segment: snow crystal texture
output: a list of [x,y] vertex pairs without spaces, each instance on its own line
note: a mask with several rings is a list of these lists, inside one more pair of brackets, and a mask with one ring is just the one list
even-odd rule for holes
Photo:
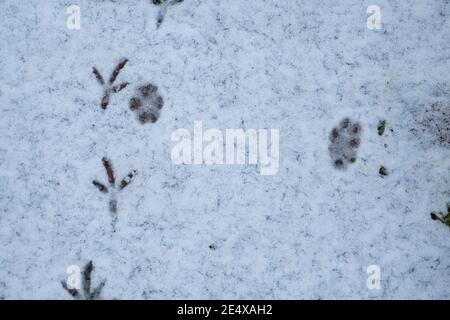
[[[450,197],[450,151],[447,126],[450,106],[450,1],[332,0],[328,1],[268,0],[188,0],[166,7],[162,23],[156,28],[160,9],[149,0],[113,1],[1,0],[0,11],[0,299],[72,299],[62,286],[68,265],[84,266],[90,260],[94,261],[93,286],[107,279],[100,298],[107,299],[373,299],[415,298],[450,299],[450,228],[430,218],[430,211],[445,211]],[[192,129],[194,121],[203,121],[204,128],[280,128],[280,169],[277,175],[262,176],[255,165],[174,165],[171,160],[171,133],[178,128]],[[330,130],[348,116],[362,127],[357,160],[344,170],[336,170],[328,150]],[[165,102],[157,122],[141,123],[128,105],[135,89],[152,82]],[[134,169],[138,173],[126,188],[117,194],[117,225],[113,233],[107,196],[96,189],[91,180],[108,181],[101,160],[106,155],[111,161],[118,180]],[[91,70],[95,66],[106,81],[116,65],[124,58],[129,60],[115,81],[130,85],[111,95],[107,109],[99,107],[103,91]],[[382,30],[367,29],[367,6],[374,4],[381,8]],[[81,7],[81,29],[68,29],[66,8],[75,3]],[[378,265],[381,271],[381,289],[369,290],[367,284],[367,266]],[[385,133],[379,137],[377,127],[381,120],[386,120]],[[379,176],[380,165],[387,167],[389,176]]]

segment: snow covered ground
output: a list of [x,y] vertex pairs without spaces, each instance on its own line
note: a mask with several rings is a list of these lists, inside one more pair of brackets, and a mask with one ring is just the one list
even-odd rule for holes
[[[407,298],[450,298],[450,228],[429,218],[432,211],[445,211],[450,197],[450,143],[448,123],[450,112],[450,2],[442,0],[398,1],[190,0],[168,7],[164,20],[157,29],[158,7],[149,0],[77,0],[70,1],[0,0],[0,299],[72,299],[61,285],[68,266],[94,262],[93,285],[106,278],[101,299],[196,299]],[[181,127],[192,131],[195,120],[202,121],[205,128],[278,128],[280,132],[280,169],[277,175],[261,176],[255,165],[174,165],[171,159],[171,133]],[[357,161],[341,171],[334,167],[329,152],[329,133],[346,116],[363,127]],[[128,105],[138,86],[155,84],[165,102],[157,123],[140,123]],[[134,168],[138,172],[129,186],[117,193],[117,225],[113,233],[108,194],[99,193],[91,180],[108,182],[101,158],[109,157],[119,180]],[[99,106],[103,91],[91,71],[94,65],[106,80],[123,57],[129,59],[116,80],[130,85],[111,96],[106,111]],[[368,30],[366,8],[374,3],[381,8],[382,30]],[[81,29],[68,29],[66,8],[76,4],[81,8]],[[367,266],[380,266],[381,289],[371,290],[367,287]],[[385,133],[379,137],[377,127],[381,120],[386,120]],[[387,167],[388,176],[379,176],[380,165]]]

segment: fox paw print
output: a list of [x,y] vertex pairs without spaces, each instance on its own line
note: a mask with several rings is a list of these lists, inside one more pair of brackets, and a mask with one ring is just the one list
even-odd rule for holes
[[356,162],[357,156],[357,151],[361,141],[360,137],[361,133],[361,127],[359,123],[353,121],[348,118],[344,118],[340,123],[339,126],[332,129],[330,136],[329,153],[335,167],[342,169],[346,168],[348,164]]
[[162,97],[158,92],[158,87],[152,84],[148,84],[138,88],[136,95],[130,99],[129,103],[129,107],[132,111],[136,113],[138,119],[141,124],[144,124],[149,122],[154,123],[158,120],[162,108],[164,104],[164,101]]

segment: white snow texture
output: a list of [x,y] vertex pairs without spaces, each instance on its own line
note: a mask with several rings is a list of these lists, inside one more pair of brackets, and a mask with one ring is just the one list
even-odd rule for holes
[[[332,0],[328,1],[266,0],[188,0],[168,6],[162,23],[157,29],[156,22],[160,9],[149,0],[52,0],[0,0],[0,299],[73,299],[62,287],[68,265],[84,266],[90,259],[94,262],[93,286],[106,279],[100,299],[450,299],[450,227],[430,218],[430,211],[446,212],[446,204],[450,199],[450,155],[448,127],[436,127],[433,122],[446,123],[450,113],[450,2],[445,0],[389,1]],[[195,120],[202,121],[205,128],[280,129],[280,169],[277,175],[263,177],[255,165],[174,165],[171,160],[171,133],[180,127],[192,131]],[[329,154],[329,133],[345,116],[361,124],[362,132],[357,161],[343,170],[336,169]],[[154,84],[165,101],[158,122],[141,124],[128,105],[138,86]],[[109,182],[101,161],[105,155],[110,159],[118,182],[135,168],[137,174],[128,186],[116,194],[118,218],[115,233],[111,229],[112,217],[108,209],[109,195],[99,192],[91,181]],[[117,83],[130,82],[127,88],[112,94],[106,111],[99,106],[103,90],[91,71],[96,66],[106,82],[115,66],[126,57],[129,61],[117,77]],[[382,30],[367,29],[367,7],[374,4],[380,6]],[[68,6],[77,4],[81,10],[81,29],[69,29],[66,24]],[[381,271],[381,288],[372,290],[367,287],[367,266],[378,265]],[[379,137],[377,127],[380,120],[386,120],[385,133]],[[382,164],[390,174],[383,177],[378,172]],[[441,108],[429,119],[432,104]]]

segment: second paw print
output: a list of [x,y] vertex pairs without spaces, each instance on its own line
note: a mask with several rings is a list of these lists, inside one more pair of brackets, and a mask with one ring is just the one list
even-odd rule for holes
[[[110,160],[105,157],[102,158],[102,163],[106,171],[107,177],[108,177],[109,187],[102,183],[97,180],[92,181],[93,185],[101,192],[110,194],[109,209],[112,215],[112,227],[114,232],[117,222],[118,218],[117,211],[117,202],[115,180],[115,176],[113,168]],[[119,191],[121,191],[130,184],[130,183],[138,171],[132,170],[122,179],[119,185]]]
[[361,125],[357,122],[353,121],[349,118],[345,118],[340,122],[339,126],[332,129],[330,136],[329,152],[332,159],[333,163],[336,168],[343,169],[357,160],[357,151],[360,145],[361,141],[360,137],[361,133]]
[[164,101],[162,97],[158,92],[158,87],[150,83],[139,87],[134,97],[131,98],[129,102],[129,107],[132,111],[136,113],[139,121],[142,125],[149,122],[154,123],[159,119],[160,112],[164,104]]

